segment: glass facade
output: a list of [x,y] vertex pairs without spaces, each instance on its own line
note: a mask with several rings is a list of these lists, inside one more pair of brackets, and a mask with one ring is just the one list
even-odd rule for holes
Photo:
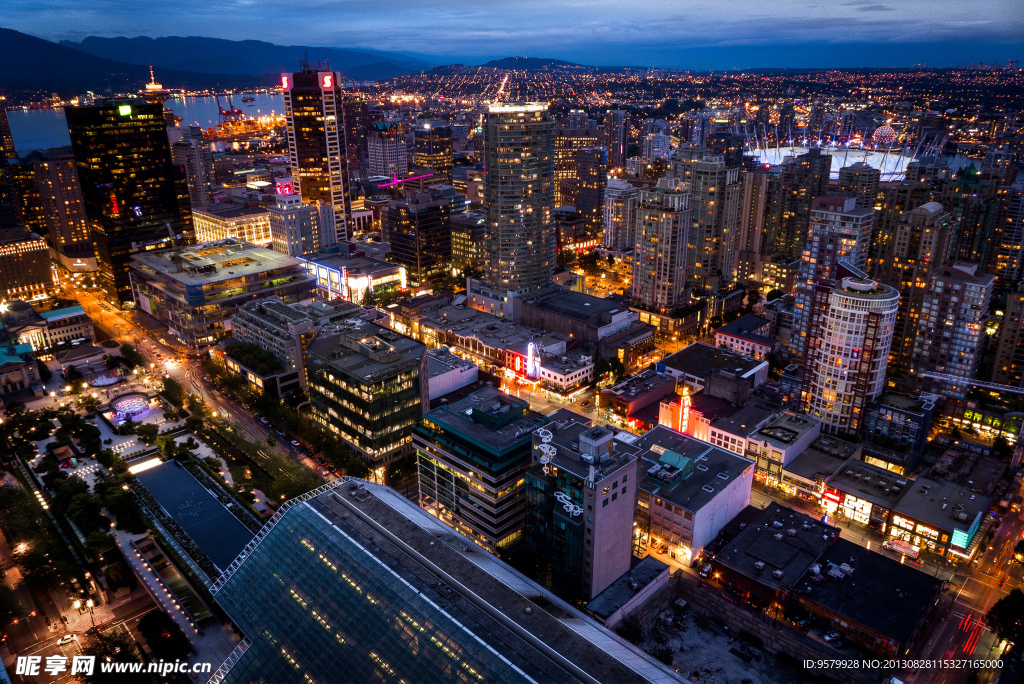
[[[584,510],[584,481],[564,469],[552,468],[549,477],[529,471],[526,476],[527,511],[524,535],[527,546],[537,557],[547,559],[549,566],[550,589],[561,596],[586,598],[583,584],[590,571],[585,567],[584,550],[585,520],[583,515],[571,516],[566,510],[562,499],[555,496],[559,491],[566,494],[565,503],[571,502]],[[587,519],[592,520],[592,516],[588,514]]]
[[389,558],[368,548],[322,517],[310,503],[293,506],[218,592],[217,599],[252,643],[223,679],[226,684],[279,684],[290,682],[329,684],[340,682],[459,682],[470,684],[487,681],[516,682],[530,681],[525,674],[491,647],[472,620],[457,619],[420,592],[413,574],[392,567]]

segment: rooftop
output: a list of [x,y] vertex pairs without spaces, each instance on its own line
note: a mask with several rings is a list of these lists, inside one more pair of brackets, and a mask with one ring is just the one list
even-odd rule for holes
[[754,465],[753,461],[683,434],[664,426],[657,426],[638,439],[633,445],[641,450],[640,470],[646,474],[641,476],[640,488],[669,501],[690,512],[696,512],[714,499],[717,493],[722,491]]
[[[168,249],[135,253],[131,255],[132,267],[141,270],[150,269],[188,286],[213,283],[285,269],[298,270],[302,263],[295,258],[234,238],[186,246],[178,250]],[[311,277],[301,272],[302,277]]]
[[770,326],[770,322],[764,318],[750,314],[747,314],[717,329],[714,332],[744,339],[766,345],[771,345],[775,344],[775,340],[770,337],[758,334],[754,331]]
[[646,370],[637,374],[627,377],[612,387],[602,391],[602,393],[606,391],[615,396],[630,401],[660,388],[666,384],[671,383],[675,385],[675,378],[650,370]]
[[224,682],[247,682],[255,678],[284,683],[336,681],[340,662],[351,680],[424,682],[473,680],[511,682],[564,682],[587,679],[610,683],[683,682],[681,677],[471,542],[394,491],[378,485],[350,481],[356,488],[328,487],[307,500],[294,502],[216,594],[219,602],[253,644],[229,670]]
[[83,306],[72,306],[48,311],[40,311],[39,316],[48,321],[53,321],[86,314]]
[[193,208],[194,214],[201,214],[219,219],[244,219],[259,216],[263,216],[269,214],[265,208],[247,207],[241,205],[225,203]]
[[426,352],[427,358],[427,371],[428,377],[434,377],[451,371],[457,369],[468,369],[474,367],[475,364],[452,353],[446,348],[438,348],[434,349],[430,349]]
[[[942,586],[942,580],[882,554],[876,553],[846,539],[839,539],[818,561],[818,574],[810,570],[801,578],[797,591],[816,603],[899,643],[905,645],[909,643],[919,622],[930,608]],[[811,578],[816,574],[823,576],[819,581]]]
[[779,409],[762,406],[760,402],[756,403],[751,402],[727,416],[723,416],[711,421],[710,426],[733,435],[742,436],[747,436],[754,432],[757,426],[763,423],[779,413]]
[[920,412],[930,410],[934,408],[934,402],[924,398],[895,393],[883,393],[876,401],[882,404],[907,411],[911,411]]
[[[893,508],[894,512],[934,526],[940,529],[968,531],[978,517],[984,514],[991,506],[992,498],[946,480],[933,480],[919,477],[908,486],[903,496]],[[960,548],[966,548],[968,538]]]
[[359,319],[354,319],[323,326],[308,347],[306,353],[308,358],[333,367],[341,371],[357,377],[362,381],[373,383],[394,375],[405,369],[420,365],[425,353],[424,345],[381,326]]
[[783,466],[784,471],[809,481],[819,480],[824,481],[834,474],[847,461],[846,457],[821,450],[812,445],[799,454],[788,463]]
[[533,431],[547,422],[545,417],[531,410],[527,401],[504,393],[493,387],[485,387],[460,400],[432,409],[424,415],[424,420],[487,447],[494,452],[500,452],[520,446],[531,441]]
[[602,620],[606,620],[647,586],[665,572],[671,572],[671,567],[659,560],[653,555],[648,555],[637,563],[627,572],[622,575],[587,604],[587,610],[597,616]]
[[[589,418],[563,408],[548,415],[549,423],[542,429],[534,432],[534,446],[539,447],[550,434],[550,438],[546,443],[555,448],[550,463],[581,478],[588,478],[593,466],[596,483],[614,473],[623,465],[630,462],[639,455],[640,449],[635,445],[636,439],[634,435],[617,431],[610,426],[593,426]],[[613,444],[609,453],[608,443]],[[589,448],[588,443],[597,447]]]
[[839,528],[823,524],[818,520],[772,501],[760,515],[731,541],[716,557],[715,562],[725,567],[756,580],[761,584],[776,589],[792,589],[808,569],[833,543],[840,533]]
[[525,301],[530,305],[548,311],[592,324],[596,326],[610,322],[610,317],[616,314],[629,314],[629,309],[617,302],[611,301],[575,291],[565,290],[556,291],[539,295]]
[[756,435],[752,435],[753,438],[766,441],[770,444],[784,448],[796,442],[806,434],[820,425],[820,421],[811,417],[787,412],[767,426],[757,431]]
[[688,375],[703,378],[712,370],[720,370],[734,373],[739,376],[745,377],[768,363],[725,349],[720,349],[708,344],[696,342],[665,358],[658,364],[659,368],[663,366]]
[[888,510],[900,499],[907,484],[908,480],[892,472],[851,457],[825,481],[829,487],[864,500]]
[[297,257],[301,261],[323,266],[329,269],[340,271],[343,267],[350,275],[367,274],[374,274],[384,272],[390,273],[401,268],[401,265],[368,256],[353,256],[347,253],[322,253]]

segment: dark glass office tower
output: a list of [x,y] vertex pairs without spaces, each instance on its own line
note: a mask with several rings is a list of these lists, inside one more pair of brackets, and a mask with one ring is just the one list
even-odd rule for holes
[[406,266],[409,282],[416,285],[424,285],[431,279],[449,270],[452,258],[451,233],[451,219],[454,205],[465,204],[465,198],[449,185],[421,190],[407,189],[405,197],[391,200],[382,218],[384,238],[391,246],[389,259]]
[[142,100],[107,100],[95,105],[66,108],[65,112],[90,231],[96,252],[101,285],[108,300],[122,306],[130,306],[132,301],[128,267],[131,252],[170,246],[172,232],[188,241],[191,233],[191,211],[184,173],[172,163],[162,103],[149,104]]
[[336,242],[348,240],[348,221],[351,215],[347,150],[345,130],[345,109],[338,74],[329,70],[329,64],[303,62],[300,72],[282,75],[281,80],[287,121],[288,139],[294,188],[304,202],[330,205],[334,208]]
[[451,183],[453,162],[452,151],[452,132],[450,126],[426,124],[414,130],[415,147],[413,155],[413,167],[432,169],[435,177],[444,179],[445,183]]

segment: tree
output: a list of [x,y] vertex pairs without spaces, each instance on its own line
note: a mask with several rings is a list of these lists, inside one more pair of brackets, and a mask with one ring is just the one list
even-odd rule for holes
[[636,614],[631,614],[624,619],[614,630],[617,634],[635,645],[639,645],[644,639],[645,631],[644,626]]
[[43,382],[49,381],[52,377],[52,372],[46,363],[40,360],[37,360],[37,364],[40,377]]
[[136,433],[140,440],[142,442],[147,445],[153,445],[155,442],[159,433],[158,425],[147,423],[138,426],[136,429]]
[[999,435],[994,440],[992,448],[993,453],[1001,460],[1008,461],[1012,458],[1014,452],[1014,448],[1003,435]]
[[[111,630],[107,632],[99,632],[88,637],[82,642],[82,654],[94,656],[99,663],[108,662],[116,662],[120,663],[139,662],[138,651],[136,644],[130,633],[119,631]],[[105,672],[97,665],[94,669],[94,674],[83,678],[88,684],[149,684],[152,680],[152,675],[121,672]]]
[[145,359],[132,345],[125,343],[120,346],[119,350],[121,354],[121,361],[127,368],[131,369],[136,367],[145,365]]
[[64,377],[70,384],[83,379],[83,375],[78,371],[74,365],[68,365],[64,371]]
[[77,408],[87,414],[93,413],[97,411],[101,404],[99,399],[90,395],[84,395],[78,399],[76,403]]
[[986,618],[989,629],[995,633],[1001,640],[1005,640],[1018,645],[1024,644],[1024,593],[1019,589],[1015,589],[995,603],[988,612]]
[[87,536],[85,544],[85,550],[87,555],[96,561],[100,562],[116,557],[117,549],[115,541],[113,536],[107,532],[99,530],[94,530]]
[[775,288],[768,292],[765,297],[765,301],[771,302],[778,298],[783,296],[786,293],[780,288]]
[[186,394],[180,383],[173,379],[168,377],[163,380],[163,389],[161,393],[169,402],[178,407],[182,406],[186,400]]
[[270,447],[274,447],[276,445],[276,441],[275,437],[272,433],[268,433],[266,440],[267,443]]
[[113,370],[117,368],[121,365],[121,358],[119,357],[107,354],[108,355],[104,355],[103,360],[105,365],[108,370]]

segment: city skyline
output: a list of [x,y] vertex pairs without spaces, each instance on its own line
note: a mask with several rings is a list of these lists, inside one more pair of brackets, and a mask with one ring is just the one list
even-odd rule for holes
[[[501,8],[450,3],[413,4],[383,20],[376,12],[351,2],[324,8],[308,0],[282,7],[262,0],[204,3],[188,0],[161,11],[162,2],[136,6],[116,0],[81,5],[50,0],[22,3],[7,15],[10,27],[49,39],[79,41],[87,37],[197,35],[235,40],[258,39],[281,45],[310,45],[391,52],[435,65],[462,62],[473,65],[513,55],[558,59],[594,66],[620,65],[706,69],[931,65],[941,66],[1016,58],[1024,43],[1024,22],[1014,19],[1016,6],[1009,0],[990,0],[972,5],[970,14],[953,1],[886,3],[869,0],[851,0],[837,4],[788,1],[767,10],[745,0],[695,6],[669,13],[649,2],[646,8],[605,2],[591,3],[582,18],[573,3],[526,3],[520,12],[508,12]],[[194,21],[186,28],[170,18],[185,13]],[[245,6],[247,15],[260,18],[247,21],[229,10]]]

